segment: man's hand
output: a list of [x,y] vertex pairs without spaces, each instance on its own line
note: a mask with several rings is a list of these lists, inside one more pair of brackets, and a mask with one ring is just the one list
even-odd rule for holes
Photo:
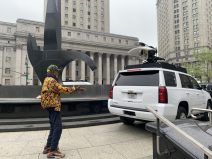
[[74,88],[77,90],[75,91],[85,91],[85,88],[83,88],[79,86],[78,86]]
[[39,95],[35,98],[40,99],[41,99],[41,95]]

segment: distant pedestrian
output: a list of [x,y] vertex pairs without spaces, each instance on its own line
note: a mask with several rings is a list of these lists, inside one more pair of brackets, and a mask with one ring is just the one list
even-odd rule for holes
[[57,65],[50,65],[47,69],[47,76],[44,81],[42,88],[41,95],[41,104],[42,108],[47,110],[49,114],[50,130],[46,145],[43,150],[43,154],[47,154],[47,158],[61,158],[65,157],[65,154],[61,153],[59,150],[58,146],[62,131],[62,126],[61,115],[60,110],[61,112],[61,102],[60,95],[61,93],[68,94],[78,91],[83,89],[78,86],[79,87],[64,87],[59,83],[58,82],[58,78],[60,70]]

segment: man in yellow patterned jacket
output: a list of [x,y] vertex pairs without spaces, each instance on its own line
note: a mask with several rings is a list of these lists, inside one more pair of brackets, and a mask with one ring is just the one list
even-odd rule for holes
[[66,155],[59,151],[58,146],[62,131],[62,126],[61,115],[60,110],[61,112],[61,102],[60,95],[61,93],[68,94],[75,92],[82,89],[79,87],[64,87],[59,83],[58,82],[59,71],[60,71],[56,65],[50,65],[47,69],[47,76],[44,81],[42,88],[41,95],[41,104],[42,108],[47,110],[49,114],[50,130],[49,136],[48,137],[46,146],[44,147],[43,154],[47,154],[47,158],[56,158],[54,157],[60,158],[62,158]]

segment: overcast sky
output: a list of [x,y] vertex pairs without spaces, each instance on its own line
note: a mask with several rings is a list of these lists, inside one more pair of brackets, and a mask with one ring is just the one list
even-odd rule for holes
[[[139,40],[149,45],[157,46],[157,31],[156,8],[156,0],[110,0],[110,32],[112,33],[131,36],[140,38]],[[43,7],[44,3],[43,0],[0,0],[0,21],[9,22],[16,22],[17,18],[21,18],[38,21],[43,21]]]

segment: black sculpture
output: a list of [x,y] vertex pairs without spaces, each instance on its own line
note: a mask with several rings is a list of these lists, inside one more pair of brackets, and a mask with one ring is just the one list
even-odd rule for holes
[[[47,67],[51,64],[55,64],[56,65],[61,69],[63,70],[66,65],[73,61],[77,59],[82,60],[93,70],[96,69],[96,65],[90,57],[84,53],[76,51],[65,51],[61,50],[61,7],[60,0],[48,0],[47,7],[45,24],[44,37],[44,50],[42,51],[37,45],[35,37],[33,37],[29,33],[27,44],[28,57],[40,81],[43,83],[44,79],[46,76],[46,71]],[[59,80],[61,81],[62,73],[61,71]]]

